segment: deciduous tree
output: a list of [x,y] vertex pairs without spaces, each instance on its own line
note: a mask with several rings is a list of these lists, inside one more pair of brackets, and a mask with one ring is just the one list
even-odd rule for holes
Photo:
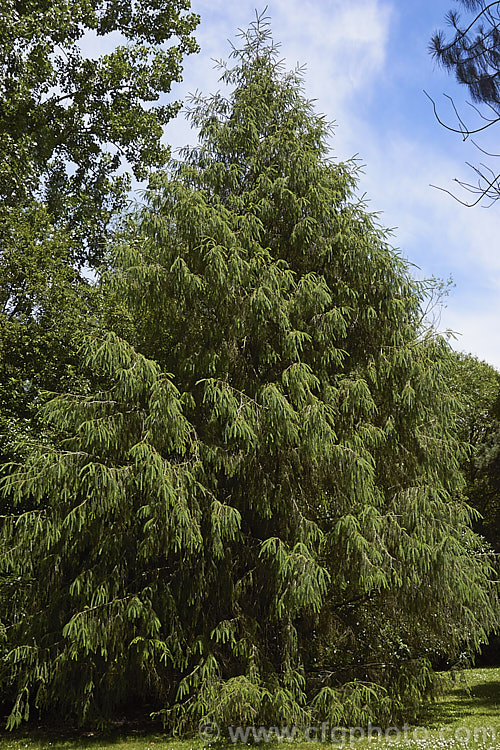
[[[161,144],[162,127],[178,110],[178,102],[157,104],[159,97],[170,91],[172,83],[180,79],[182,56],[197,49],[192,34],[198,20],[185,0],[138,1],[94,0],[90,2],[57,0],[52,3],[2,0],[0,9],[2,20],[0,32],[0,197],[3,212],[0,218],[5,221],[5,206],[19,211],[34,199],[43,201],[56,225],[69,229],[75,240],[72,249],[76,258],[90,261],[102,255],[102,240],[115,205],[123,200],[126,178],[118,173],[120,166],[130,167],[137,179],[144,179],[151,169],[162,165],[168,155],[168,149]],[[107,54],[100,53],[101,46],[111,46]],[[120,41],[112,46],[109,39]]]
[[453,373],[451,386],[457,395],[460,406],[458,421],[461,437],[471,448],[462,466],[466,480],[466,495],[471,505],[481,513],[481,519],[477,520],[476,528],[500,553],[500,373],[490,365],[470,355],[456,354],[456,368]]
[[111,222],[127,200],[128,168],[140,180],[165,163],[169,151],[161,142],[162,126],[178,111],[178,103],[164,101],[173,83],[180,79],[182,56],[197,49],[192,34],[198,20],[185,0],[120,1],[114,0],[23,2],[0,0],[0,352],[1,422],[0,455],[12,457],[13,441],[31,432],[41,388],[69,387],[74,375],[79,333],[88,328],[97,314],[96,299],[83,266],[97,267],[102,263]]

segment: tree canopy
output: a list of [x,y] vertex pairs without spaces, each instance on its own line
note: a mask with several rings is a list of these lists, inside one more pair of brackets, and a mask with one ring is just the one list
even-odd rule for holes
[[458,397],[460,408],[457,422],[460,432],[460,436],[471,448],[462,465],[466,481],[466,493],[469,503],[482,514],[476,523],[476,530],[480,533],[500,552],[500,374],[496,369],[472,356],[457,354],[451,387]]
[[[477,116],[474,122],[472,113],[466,116],[454,107],[457,120],[455,125],[445,124],[447,128],[461,134],[466,139],[491,127],[498,126],[500,119],[500,3],[481,0],[455,0],[470,12],[463,21],[458,11],[453,10],[448,13],[446,20],[452,31],[452,38],[447,40],[443,31],[436,32],[431,41],[431,52],[438,63],[453,74],[458,82],[466,87],[474,103],[473,108]],[[498,168],[482,164],[472,167],[477,177],[477,184],[456,181],[476,196],[469,205],[475,205],[485,198],[493,202],[500,198],[500,186]],[[491,158],[496,155],[487,153],[478,144],[478,149]]]
[[[78,331],[88,331],[96,322],[99,302],[84,266],[96,268],[102,263],[113,222],[128,200],[129,170],[140,180],[165,163],[169,149],[161,144],[162,126],[178,111],[179,103],[164,101],[173,83],[181,78],[183,55],[197,50],[192,34],[198,20],[184,0],[140,2],[109,0],[38,2],[15,2],[0,0],[0,387],[1,459],[12,457],[16,440],[37,431],[35,414],[42,389],[71,388],[76,374]],[[84,54],[94,48],[99,54]]]
[[[160,143],[162,127],[179,109],[177,102],[155,104],[161,95],[170,91],[173,82],[180,80],[182,56],[197,49],[192,33],[199,19],[188,12],[189,4],[183,0],[124,2],[109,0],[38,2],[17,2],[2,0],[0,7],[2,22],[0,33],[0,195],[2,224],[10,212],[17,213],[34,200],[42,200],[55,223],[71,230],[75,258],[89,260],[102,253],[102,239],[113,208],[122,201],[127,179],[118,172],[120,165],[129,165],[137,179],[144,179],[152,167],[162,166],[168,155],[168,149]],[[84,47],[105,47],[109,36],[123,40],[111,51],[94,57],[84,54]]]
[[203,718],[229,723],[306,725],[323,719],[333,726],[409,719],[434,681],[429,655],[476,647],[498,621],[498,594],[482,544],[470,528],[474,513],[464,502],[454,400],[447,383],[452,362],[447,343],[422,326],[423,285],[413,279],[407,262],[389,246],[386,233],[355,196],[356,166],[329,158],[329,126],[304,97],[300,71],[284,72],[266,20],[259,17],[233,51],[234,65],[223,68],[222,78],[232,92],[192,100],[191,120],[200,129],[199,142],[154,179],[144,209],[125,223],[106,284],[127,312],[127,327],[87,341],[83,352],[89,380],[86,389],[53,397],[43,411],[60,436],[59,444],[39,447],[3,484],[18,507],[1,528],[3,654],[0,684],[12,700],[11,727],[35,706],[81,722],[105,719],[131,698],[152,705],[170,728],[187,729]]

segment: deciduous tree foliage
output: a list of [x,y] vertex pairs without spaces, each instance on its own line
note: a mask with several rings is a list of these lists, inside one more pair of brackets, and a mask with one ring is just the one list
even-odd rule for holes
[[21,210],[0,228],[1,259],[0,268],[0,463],[3,464],[19,452],[19,443],[38,433],[40,426],[36,416],[41,397],[41,389],[72,389],[79,380],[77,346],[78,330],[95,328],[100,293],[73,268],[69,245],[71,241],[66,231],[55,229],[45,206],[33,204],[30,211]]
[[[120,204],[127,181],[117,170],[126,160],[137,178],[144,179],[150,170],[164,163],[169,151],[160,143],[162,127],[178,110],[179,103],[156,105],[161,94],[170,92],[171,84],[180,79],[182,55],[197,49],[192,34],[199,18],[190,12],[187,0],[120,1],[116,0],[59,0],[55,2],[2,0],[0,4],[0,198],[3,209],[1,219],[5,222],[6,206],[18,210],[35,199],[43,200],[57,226],[69,228],[75,240],[72,246],[76,258],[90,260],[102,254],[102,239],[115,205]],[[111,33],[122,42],[105,54],[99,52],[109,44]],[[95,55],[83,53],[84,46],[100,51]]]
[[75,372],[77,331],[88,330],[97,312],[97,301],[81,265],[98,266],[102,261],[113,217],[126,201],[129,178],[123,168],[130,168],[139,180],[164,164],[169,152],[161,143],[162,127],[178,110],[178,103],[158,104],[159,97],[170,91],[172,83],[180,79],[182,56],[197,49],[192,34],[198,20],[184,0],[140,2],[105,0],[52,2],[0,0],[0,387],[2,391],[0,406],[0,460],[13,455],[12,441],[37,429],[34,420],[41,388],[72,387]]
[[493,367],[471,355],[457,355],[452,381],[452,388],[456,393],[461,406],[458,419],[460,437],[469,444],[471,448],[463,463],[462,468],[466,481],[466,493],[469,503],[482,514],[476,523],[476,528],[500,553],[500,373]]
[[498,617],[498,603],[489,565],[470,526],[472,511],[463,503],[454,402],[447,386],[451,355],[439,336],[422,335],[422,287],[412,279],[407,264],[387,243],[385,234],[355,197],[356,167],[328,158],[328,126],[303,97],[301,72],[283,72],[265,19],[257,19],[222,77],[233,93],[195,100],[190,116],[200,131],[200,142],[158,178],[145,207],[124,232],[112,281],[134,326],[127,341],[114,332],[86,344],[85,358],[94,383],[92,392],[55,396],[45,415],[66,436],[57,449],[42,449],[8,479],[5,490],[16,497],[20,510],[4,521],[2,536],[4,655],[0,680],[12,697],[11,727],[34,706],[84,721],[107,717],[128,699],[140,698],[161,713],[168,727],[187,730],[204,718],[227,724],[363,724],[409,718],[432,681],[428,652],[453,653],[484,638]]

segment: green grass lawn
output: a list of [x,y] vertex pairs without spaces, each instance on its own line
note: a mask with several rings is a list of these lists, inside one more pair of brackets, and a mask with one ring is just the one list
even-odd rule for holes
[[426,707],[420,718],[419,724],[423,729],[410,728],[406,737],[397,740],[377,739],[355,743],[356,750],[365,750],[369,748],[382,750],[500,750],[500,668],[466,670],[454,682],[450,680],[450,685],[444,696]]
[[[335,748],[354,747],[358,750],[458,750],[500,750],[500,668],[467,670],[450,685],[444,696],[425,708],[419,723],[421,728],[410,727],[398,737],[394,736],[378,738],[373,731],[370,739],[350,738],[348,731],[343,741],[335,744],[328,742],[327,746]],[[153,734],[129,729],[126,735],[118,730],[105,734],[87,732],[73,735],[56,732],[49,734],[46,730],[28,731],[24,730],[0,734],[0,750],[81,750],[85,748],[89,750],[202,750],[211,747],[198,739],[178,741],[166,738],[164,734],[158,733]],[[294,750],[320,750],[323,743],[293,742]],[[227,746],[217,743],[211,749],[217,750]],[[274,750],[284,745],[274,742]]]

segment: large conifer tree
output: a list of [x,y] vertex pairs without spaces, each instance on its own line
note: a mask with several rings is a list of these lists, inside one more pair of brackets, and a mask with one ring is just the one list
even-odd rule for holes
[[128,342],[115,333],[86,345],[85,360],[95,388],[91,393],[56,396],[45,411],[62,435],[59,450],[42,449],[7,482],[19,505],[18,514],[5,520],[2,537],[4,654],[1,680],[15,702],[10,723],[20,721],[28,705],[38,705],[83,721],[111,715],[116,707],[137,696],[155,706],[171,727],[187,728],[204,717],[227,723],[391,722],[409,717],[433,679],[428,654],[476,646],[494,624],[498,609],[486,556],[477,554],[478,541],[470,529],[471,512],[462,502],[452,402],[445,381],[450,358],[444,341],[422,329],[423,289],[354,194],[355,168],[328,159],[328,126],[303,97],[300,72],[283,73],[265,21],[253,24],[223,77],[233,93],[194,101],[191,118],[200,131],[199,147],[187,151],[156,182],[144,211],[131,222],[118,253],[112,281],[129,313]]

